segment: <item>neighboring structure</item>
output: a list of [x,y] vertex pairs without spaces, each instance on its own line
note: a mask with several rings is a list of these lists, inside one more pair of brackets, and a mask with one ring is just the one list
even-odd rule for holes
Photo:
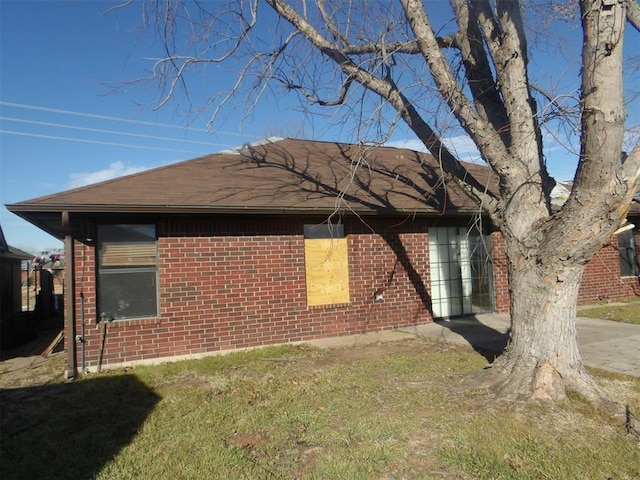
[[31,289],[34,294],[32,306],[33,314],[37,321],[50,320],[54,318],[59,318],[62,322],[63,316],[64,271],[64,253],[59,248],[52,252],[46,251],[35,257],[29,266],[28,276]]
[[[438,163],[432,156],[403,149],[273,138],[261,145],[252,145],[8,206],[10,210],[65,242],[66,296],[65,333],[69,374],[84,363],[89,368],[198,356],[226,350],[382,330],[428,322],[434,318],[493,311],[508,312],[509,300],[503,241],[469,197],[456,184],[444,182]],[[637,277],[623,277],[615,238],[588,267],[581,302],[640,295]],[[489,189],[496,189],[496,177],[484,165],[464,164],[473,180]],[[73,340],[84,331],[83,342]]]
[[22,262],[33,259],[31,255],[8,244],[0,226],[0,345],[4,348],[12,346],[23,340],[29,333],[28,319],[22,312],[22,295],[21,266]]

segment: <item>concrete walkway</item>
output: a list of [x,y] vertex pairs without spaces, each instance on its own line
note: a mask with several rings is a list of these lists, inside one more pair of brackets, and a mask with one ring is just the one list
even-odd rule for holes
[[[585,365],[600,368],[608,371],[640,377],[640,326],[618,322],[578,317],[577,322],[579,346]],[[509,316],[504,314],[487,314],[449,320],[442,320],[432,323],[401,329],[402,332],[418,336],[429,337],[456,344],[468,344],[485,355],[492,362],[491,352],[501,353],[508,341]]]
[[[471,346],[486,357],[488,362],[492,362],[504,349],[508,341],[509,321],[509,314],[484,314],[448,320],[439,320],[433,323],[404,328],[398,330],[324,339],[308,342],[319,347],[351,346],[419,337],[428,337],[455,344],[463,344]],[[611,321],[578,317],[577,322],[579,346],[585,365],[617,373],[640,377],[640,325],[636,325]]]

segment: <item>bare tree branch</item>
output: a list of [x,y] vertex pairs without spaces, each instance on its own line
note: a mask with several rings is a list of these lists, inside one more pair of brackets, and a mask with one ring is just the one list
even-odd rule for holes
[[492,125],[494,130],[502,136],[504,145],[510,145],[510,135],[507,126],[508,120],[504,106],[491,70],[490,63],[485,52],[482,39],[477,25],[476,13],[469,5],[466,0],[452,0],[452,4],[460,30],[456,35],[456,43],[461,51],[465,69],[467,81],[478,112],[484,119]]
[[121,9],[127,7],[132,4],[135,0],[128,0],[124,2],[111,7],[106,10],[102,15],[102,16],[106,16],[115,11],[116,10]]
[[344,47],[348,44],[347,40],[338,29],[332,19],[332,15],[328,14],[325,7],[326,3],[325,0],[317,0],[317,6],[327,27],[334,37],[336,41],[340,43],[340,47]]
[[404,120],[408,123],[432,154],[441,159],[444,171],[451,175],[453,179],[462,181],[466,190],[474,197],[480,199],[496,222],[500,221],[496,215],[499,208],[497,200],[488,194],[485,187],[469,180],[472,178],[442,142],[439,135],[424,121],[410,101],[403,95],[390,78],[381,79],[355,64],[350,58],[341,51],[337,49],[329,42],[299,14],[292,8],[281,0],[267,0],[274,10],[293,25],[297,30],[323,53],[337,63],[347,76],[351,78],[388,101],[399,113]]
[[352,79],[347,79],[341,88],[337,99],[331,101],[322,99],[317,96],[310,93],[301,85],[291,83],[283,80],[283,83],[286,88],[300,91],[305,98],[311,103],[317,104],[321,106],[337,106],[343,104],[347,96],[350,87],[353,81]]
[[[479,115],[462,91],[450,69],[446,59],[439,48],[428,18],[420,0],[401,0],[408,21],[412,28],[419,46],[446,104],[448,104],[467,133],[475,142],[483,156],[504,179],[511,176],[509,165],[511,160],[499,135],[488,122]],[[451,173],[456,172],[452,167],[444,168]],[[508,186],[508,182],[502,185]]]
[[519,151],[513,154],[527,164],[527,177],[537,175],[536,171],[542,167],[539,161],[540,132],[537,124],[535,103],[529,91],[527,65],[527,46],[523,34],[524,30],[518,4],[510,0],[497,0],[496,5],[498,18],[495,17],[487,0],[475,0],[474,4],[478,13],[478,23],[484,34],[484,38],[493,59],[510,126],[511,141],[510,148],[516,146]]
[[[384,51],[388,54],[400,53],[404,54],[417,55],[422,53],[415,40],[411,40],[406,42],[391,42],[356,45],[347,45],[341,49],[346,55],[357,55],[380,54]],[[455,34],[454,35],[441,36],[436,39],[440,48],[451,48],[455,49],[459,48]]]
[[[583,40],[581,86],[578,92],[573,84],[562,91],[550,93],[532,82],[529,70],[529,53],[522,5],[516,0],[450,0],[455,23],[428,14],[429,1],[369,2],[365,0],[323,0],[309,1],[265,0],[266,10],[258,0],[237,0],[229,18],[168,1],[155,0],[157,34],[164,38],[166,52],[153,66],[153,76],[161,86],[161,106],[174,96],[192,66],[209,63],[230,65],[239,73],[235,83],[225,91],[214,91],[206,106],[214,109],[212,120],[236,98],[249,105],[246,116],[274,82],[298,93],[304,104],[329,107],[329,111],[354,115],[358,141],[371,131],[376,140],[388,139],[400,118],[441,163],[443,184],[454,181],[482,207],[504,238],[511,294],[512,344],[493,370],[502,376],[495,389],[536,398],[561,399],[567,386],[594,400],[599,398],[598,389],[583,367],[576,342],[575,307],[584,264],[607,242],[629,210],[633,195],[640,186],[640,143],[629,156],[621,155],[626,107],[623,95],[622,42],[627,21],[638,31],[640,6],[636,0],[574,0],[580,4]],[[581,135],[579,162],[572,193],[562,207],[551,208],[551,182],[543,153],[542,125],[556,134],[567,126]],[[500,190],[491,192],[469,172],[485,178],[455,156],[455,147],[448,149],[444,135],[451,126],[465,130],[498,180]],[[201,26],[206,49],[184,54],[176,40],[183,21],[190,24],[196,37]],[[361,142],[362,155],[353,162],[350,178],[341,178],[357,188],[366,188],[366,178],[356,176],[357,170],[371,168],[366,159],[367,142]],[[255,28],[258,13],[278,22],[270,39]],[[567,23],[578,19],[570,3],[551,7]],[[326,189],[339,203],[349,195],[347,189]],[[318,115],[312,107],[304,113]],[[564,126],[554,126],[560,117]]]
[[626,0],[627,14],[627,19],[632,26],[638,31],[640,32],[640,5],[637,0]]

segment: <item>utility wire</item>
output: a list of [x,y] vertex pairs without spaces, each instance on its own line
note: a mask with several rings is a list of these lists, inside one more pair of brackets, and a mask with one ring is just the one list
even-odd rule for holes
[[[0,105],[10,107],[34,110],[70,115],[115,121],[136,124],[168,128],[188,130],[207,133],[211,133],[205,129],[192,128],[176,125],[137,120],[103,115],[86,113],[68,110],[55,109],[53,108],[16,103],[0,101]],[[215,134],[220,134],[234,136],[249,138],[254,138],[252,135],[223,131],[219,131]]]
[[44,122],[8,117],[0,116],[0,120],[3,120],[22,123],[60,128],[64,128],[92,132],[128,136],[139,138],[155,139],[159,140],[208,145],[213,146],[232,147],[235,145],[199,141],[167,137],[139,134],[109,130],[75,126],[71,125]]
[[196,154],[201,155],[204,153],[200,151],[193,151],[176,149],[159,147],[125,144],[120,143],[81,139],[69,137],[65,137],[22,132],[11,131],[7,130],[0,130],[0,134],[5,134],[49,139],[69,141],[75,142],[95,144],[115,146],[130,148],[135,148],[171,152],[175,152],[183,154]]

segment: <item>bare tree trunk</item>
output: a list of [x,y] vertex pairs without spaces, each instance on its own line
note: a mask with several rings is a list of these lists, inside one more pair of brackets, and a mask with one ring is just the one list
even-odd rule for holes
[[[206,13],[205,27],[203,57],[174,53],[178,32],[174,2],[165,2],[167,13],[146,17],[160,19],[167,56],[155,62],[153,69],[166,93],[161,106],[173,95],[187,68],[198,63],[221,64],[233,56],[250,55],[233,89],[211,99],[212,104],[221,98],[213,116],[233,98],[260,98],[270,80],[302,95],[309,103],[324,106],[344,105],[347,112],[355,111],[349,101],[358,100],[358,111],[380,112],[377,99],[366,103],[351,90],[358,84],[394,110],[439,161],[446,181],[455,180],[478,204],[505,237],[511,298],[512,334],[509,348],[489,372],[498,391],[509,397],[561,400],[569,387],[599,404],[603,396],[583,366],[577,344],[576,303],[584,266],[624,221],[640,183],[640,143],[624,161],[621,150],[626,115],[622,50],[627,18],[637,30],[640,18],[637,0],[579,0],[583,37],[581,84],[579,99],[581,144],[579,162],[570,197],[560,209],[552,208],[550,195],[553,185],[544,162],[542,126],[546,108],[538,108],[529,73],[529,48],[526,40],[524,8],[517,0],[450,0],[458,27],[451,34],[439,35],[438,15],[430,16],[421,0],[399,0],[397,10],[392,2],[357,2],[296,2],[285,0],[264,0],[274,14],[292,27],[288,32],[284,23],[270,46],[255,27],[262,0],[253,0],[209,16],[200,4],[193,16],[185,16],[187,23]],[[498,180],[499,188],[493,190],[473,176],[446,145],[438,110],[429,111],[432,93],[436,94],[476,146]],[[380,15],[359,23],[370,10]],[[549,106],[562,106],[548,96]],[[217,58],[208,56],[219,49],[223,52]],[[164,2],[151,2],[158,10]],[[218,40],[212,50],[211,37]]]
[[607,400],[596,383],[584,368],[577,343],[576,309],[578,292],[585,267],[579,263],[567,264],[559,260],[547,262],[543,265],[533,257],[526,258],[512,245],[516,242],[507,240],[511,316],[511,338],[505,354],[498,359],[490,373],[494,378],[494,383],[499,397],[508,399],[561,400],[566,398],[566,389],[572,389],[597,404],[605,404]]
[[[572,389],[597,404],[606,405],[605,397],[583,366],[577,343],[576,310],[578,292],[585,265],[609,238],[624,219],[637,186],[638,164],[634,162],[620,162],[625,113],[622,76],[622,40],[624,32],[625,12],[623,0],[612,0],[605,5],[593,0],[583,0],[581,4],[584,36],[583,51],[582,118],[581,159],[570,198],[561,210],[545,219],[526,208],[533,203],[534,192],[529,198],[515,197],[508,202],[511,208],[501,229],[504,234],[508,261],[512,324],[511,341],[505,355],[498,360],[491,374],[496,376],[498,391],[505,397],[524,397],[534,399],[562,400],[566,395],[566,389]],[[516,193],[527,182],[516,182],[511,188]]]

